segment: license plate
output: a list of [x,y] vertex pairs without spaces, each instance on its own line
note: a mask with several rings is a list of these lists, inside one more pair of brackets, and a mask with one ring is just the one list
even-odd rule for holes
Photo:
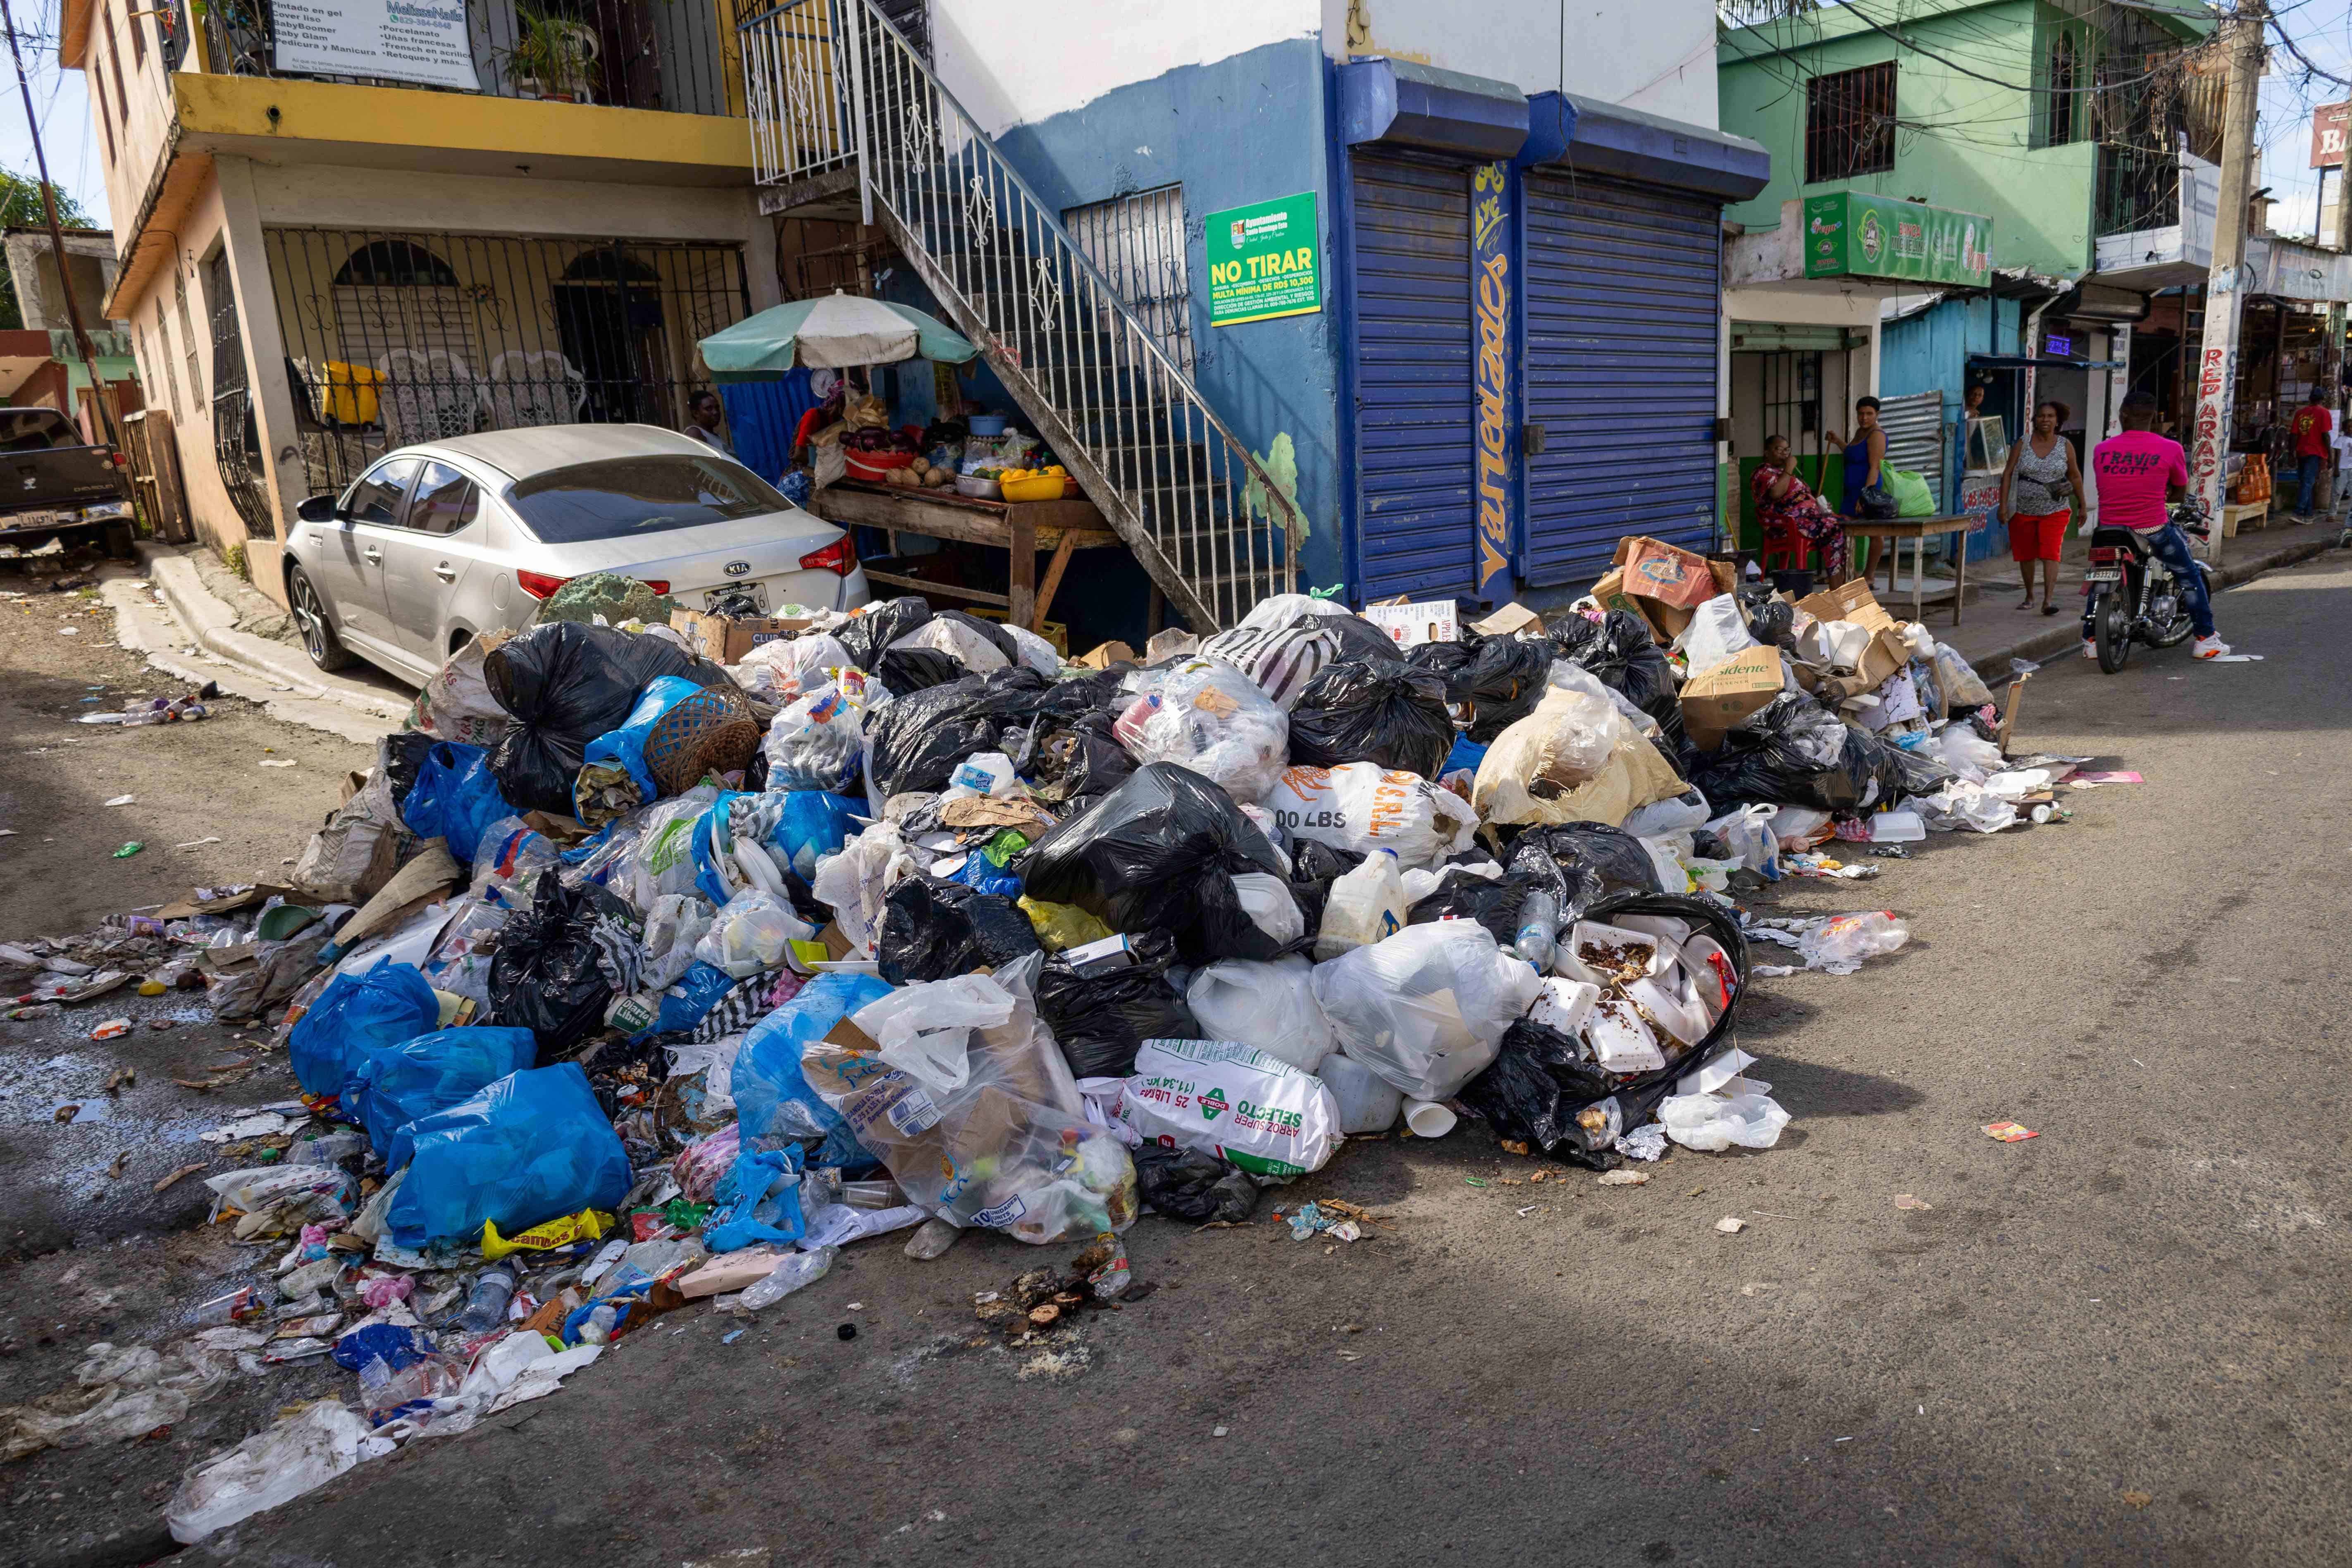
[[2093,569],[2085,573],[2084,581],[2088,583],[2112,583],[2120,581],[2123,574],[2120,569]]
[[705,593],[705,610],[715,614],[729,605],[740,606],[748,600],[753,613],[764,615],[769,607],[768,586],[764,582],[737,583]]

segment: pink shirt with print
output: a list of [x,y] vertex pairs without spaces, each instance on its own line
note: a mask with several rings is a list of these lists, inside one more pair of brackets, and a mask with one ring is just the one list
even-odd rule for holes
[[2099,443],[2094,449],[2091,465],[2096,481],[2100,524],[2146,531],[2161,528],[2168,521],[2167,489],[2170,484],[2187,485],[2189,475],[2183,449],[2178,442],[2148,431],[2126,431]]

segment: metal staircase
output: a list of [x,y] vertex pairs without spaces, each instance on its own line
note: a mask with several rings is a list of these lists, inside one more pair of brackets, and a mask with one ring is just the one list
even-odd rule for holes
[[1297,552],[1306,529],[1296,507],[1066,229],[871,0],[791,0],[740,23],[739,37],[759,183],[782,187],[854,172],[867,220],[881,225],[959,328],[981,351],[1044,439],[1197,633],[1229,627],[1268,595],[1296,591]]

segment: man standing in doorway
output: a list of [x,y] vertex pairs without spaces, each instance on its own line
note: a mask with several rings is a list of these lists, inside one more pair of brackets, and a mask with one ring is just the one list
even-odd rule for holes
[[2329,437],[2334,426],[2334,418],[2324,399],[2319,384],[2315,381],[2305,403],[2291,418],[2290,432],[2298,468],[2297,517],[2306,522],[2312,515],[2320,476],[2331,452]]

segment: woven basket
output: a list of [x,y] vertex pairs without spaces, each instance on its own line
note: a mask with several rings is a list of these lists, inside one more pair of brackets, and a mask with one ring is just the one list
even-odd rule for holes
[[706,689],[676,703],[656,722],[646,742],[644,754],[646,766],[665,796],[675,795],[693,787],[708,773],[726,773],[748,766],[763,733],[743,693],[731,688]]

